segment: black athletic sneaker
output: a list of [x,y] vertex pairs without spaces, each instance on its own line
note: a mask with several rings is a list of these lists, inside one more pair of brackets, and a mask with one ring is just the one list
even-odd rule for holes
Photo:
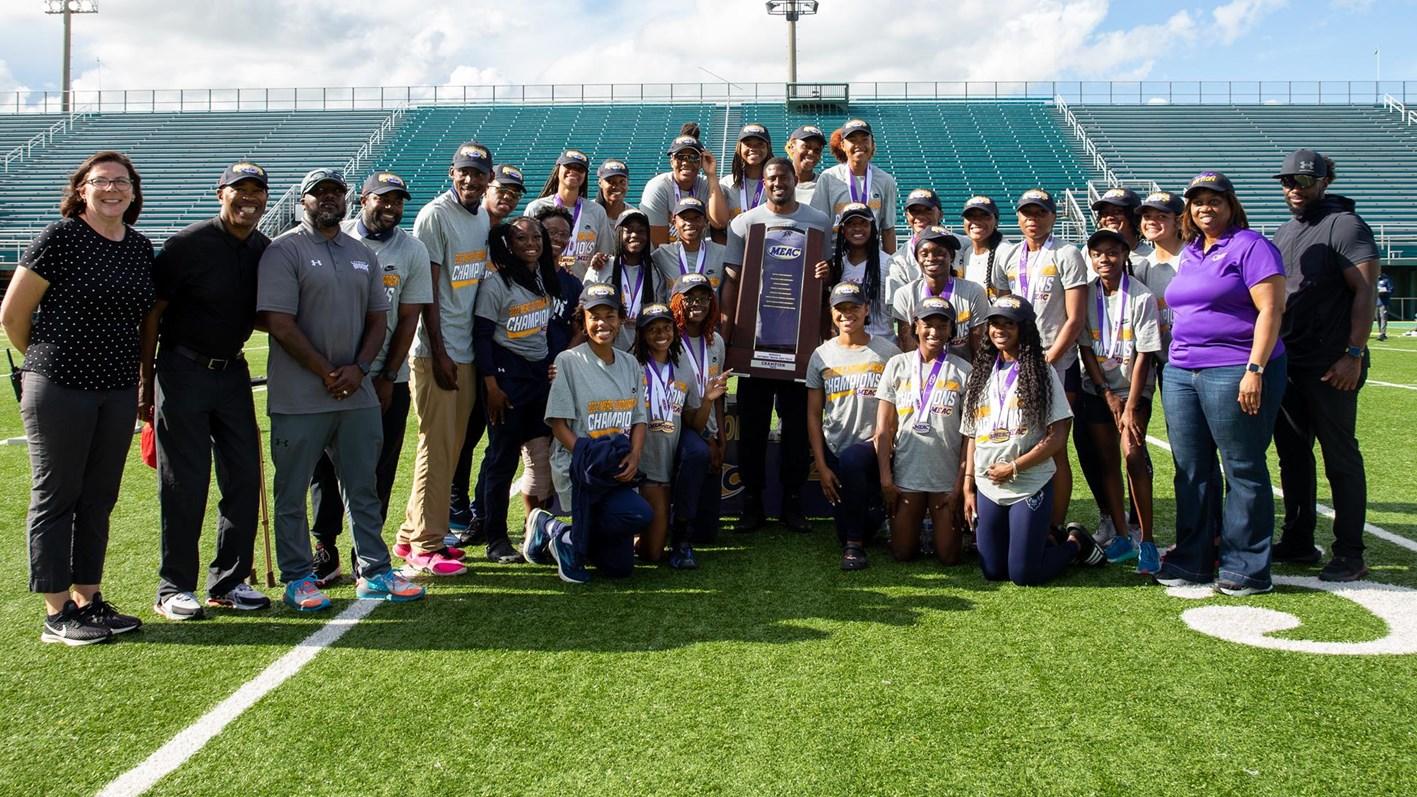
[[342,575],[339,553],[337,548],[333,545],[329,545],[316,541],[313,557],[314,561],[314,574],[316,586],[322,589],[339,581]]
[[1272,562],[1283,564],[1311,565],[1319,563],[1322,559],[1323,551],[1311,542],[1300,544],[1287,544],[1284,540],[1273,545],[1271,551]]
[[1369,570],[1361,557],[1342,557],[1336,556],[1320,571],[1319,579],[1323,581],[1336,582],[1350,582],[1360,580],[1368,575]]
[[115,635],[137,630],[143,626],[140,619],[134,616],[126,615],[119,612],[116,606],[104,600],[101,594],[96,592],[90,604],[80,610],[80,614],[84,616],[92,623],[106,627]]
[[113,635],[112,630],[105,626],[95,623],[81,611],[73,601],[67,601],[59,613],[46,616],[40,639],[46,643],[62,643],[69,646],[81,646],[110,641]]
[[450,531],[457,541],[457,547],[466,549],[476,545],[482,544],[487,541],[481,518],[469,512],[466,517],[466,526],[461,528],[450,520]]
[[799,497],[792,495],[784,496],[782,507],[782,512],[779,519],[783,526],[792,531],[800,533],[809,533],[813,531],[813,527],[801,509],[801,502]]
[[488,543],[486,553],[488,561],[500,564],[518,564],[526,561],[523,557],[509,541],[505,538]]
[[1108,560],[1102,548],[1096,544],[1090,533],[1084,529],[1080,532],[1074,532],[1068,537],[1080,548],[1074,563],[1081,566],[1096,567],[1108,564]]
[[736,533],[750,533],[756,531],[765,524],[765,515],[760,495],[745,494],[739,519],[734,529]]

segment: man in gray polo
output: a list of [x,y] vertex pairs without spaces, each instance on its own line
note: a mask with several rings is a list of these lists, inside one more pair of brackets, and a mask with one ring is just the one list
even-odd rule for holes
[[315,169],[302,178],[303,223],[272,241],[259,264],[257,308],[273,341],[268,362],[268,412],[271,418],[271,453],[275,471],[274,486],[277,553],[286,604],[299,611],[327,610],[331,602],[315,584],[306,510],[306,491],[319,458],[328,450],[343,491],[360,572],[356,593],[361,597],[405,602],[423,597],[423,589],[390,571],[389,553],[381,535],[381,518],[374,469],[383,438],[378,398],[368,376],[385,337],[388,302],[377,255],[338,227],[345,214],[347,185],[337,169]]

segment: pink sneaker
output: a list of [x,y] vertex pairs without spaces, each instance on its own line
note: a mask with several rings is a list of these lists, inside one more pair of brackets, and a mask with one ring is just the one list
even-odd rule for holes
[[428,553],[410,551],[405,558],[407,565],[420,572],[436,576],[456,576],[467,572],[467,568],[459,560],[450,557],[443,551]]
[[[449,558],[457,560],[461,560],[467,558],[466,552],[462,549],[451,546],[447,546],[443,549],[443,553]],[[410,543],[396,543],[393,549],[393,554],[399,558],[407,559],[412,551]]]

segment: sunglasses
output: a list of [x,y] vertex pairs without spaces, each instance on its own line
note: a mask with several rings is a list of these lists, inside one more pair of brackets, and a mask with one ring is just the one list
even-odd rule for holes
[[1287,175],[1280,178],[1281,187],[1288,189],[1292,189],[1297,188],[1306,190],[1318,184],[1321,179],[1308,175]]

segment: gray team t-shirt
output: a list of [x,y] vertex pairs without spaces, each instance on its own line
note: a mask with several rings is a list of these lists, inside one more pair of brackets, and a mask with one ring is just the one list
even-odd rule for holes
[[762,180],[745,177],[741,186],[734,186],[732,174],[726,174],[718,180],[722,190],[729,210],[729,221],[746,210],[762,204],[766,201]]
[[794,192],[796,200],[800,203],[810,205],[816,192],[817,182],[815,179],[808,182],[798,182]]
[[643,380],[644,404],[648,426],[639,466],[641,472],[651,481],[667,484],[671,481],[675,457],[680,437],[686,431],[684,413],[696,411],[701,403],[701,396],[691,368],[682,358],[678,361],[663,365],[656,363],[640,366]]
[[[985,313],[989,305],[983,288],[975,283],[955,276],[949,286],[949,301],[956,314],[955,335],[950,344],[950,352],[968,361],[970,357],[968,345],[971,330],[983,322]],[[913,282],[898,289],[892,301],[894,319],[908,327],[914,324],[914,314],[920,302],[931,294],[922,277]]]
[[[621,297],[626,313],[614,344],[616,348],[627,352],[633,350],[636,336],[636,321],[641,307],[657,302],[657,295],[663,291],[651,278],[654,268],[652,261],[647,259],[646,266],[623,264],[621,268],[621,284],[615,286],[621,291]],[[586,272],[585,284],[597,283],[613,284],[614,270],[613,258],[600,269],[592,269]]]
[[894,481],[899,489],[917,492],[951,492],[955,486],[963,455],[963,439],[960,433],[962,399],[970,370],[970,364],[958,357],[947,355],[941,363],[930,393],[924,402],[924,428],[917,428],[921,422],[918,410],[922,386],[928,383],[935,361],[924,361],[918,350],[897,354],[887,362],[877,390],[878,400],[895,406],[897,421],[892,468]]
[[[565,419],[577,438],[600,439],[617,434],[630,434],[633,425],[647,422],[641,394],[643,380],[636,361],[624,351],[614,351],[614,363],[607,363],[599,358],[586,342],[559,354],[555,361],[557,376],[551,383],[545,418],[548,422],[555,418]],[[562,506],[569,508],[572,504],[572,484],[569,473],[572,455],[553,435],[551,458],[553,482]]]
[[693,192],[683,191],[673,180],[671,173],[665,172],[656,175],[647,182],[643,190],[639,208],[647,217],[652,227],[672,227],[672,212],[680,197],[692,195],[708,205],[710,190],[707,177],[701,173],[696,176]]
[[854,444],[871,440],[875,430],[877,387],[887,361],[900,351],[891,341],[872,337],[865,345],[855,348],[847,347],[834,338],[824,343],[814,351],[808,365],[805,381],[806,388],[823,390],[823,431],[826,444],[834,455]]
[[[1121,288],[1104,298],[1108,324],[1104,326],[1099,319],[1097,303],[1099,294],[1103,293],[1099,277],[1088,284],[1086,322],[1079,336],[1079,345],[1089,347],[1101,370],[1107,389],[1125,399],[1131,388],[1131,376],[1137,354],[1155,354],[1161,350],[1157,308],[1154,296],[1138,278],[1126,279],[1128,292],[1124,308]],[[1098,386],[1093,383],[1085,366],[1081,368],[1083,390],[1094,395],[1101,395]],[[1140,395],[1150,399],[1155,386],[1156,370],[1153,366]],[[1120,334],[1115,325],[1121,324]],[[1085,356],[1087,349],[1079,353]]]
[[[592,259],[596,253],[613,254],[616,249],[616,239],[615,229],[602,206],[592,198],[586,197],[579,200],[578,207],[564,206],[572,215],[574,223],[572,234],[573,259],[568,266],[577,279],[583,279]],[[556,207],[556,196],[547,196],[532,200],[524,210],[523,216],[532,217],[543,207]]]
[[[355,364],[368,313],[385,312],[390,308],[382,284],[382,272],[377,255],[357,239],[343,232],[328,240],[307,221],[274,239],[261,257],[258,269],[257,310],[290,314],[313,348],[334,366]],[[354,394],[342,400],[330,396],[321,378],[304,367],[273,339],[268,360],[268,414],[311,414],[378,407],[378,400],[370,379],[364,379]]]
[[[1021,243],[1010,250],[1002,268],[996,260],[995,290],[1010,292],[1027,300],[1033,305],[1042,344],[1046,350],[1053,345],[1067,318],[1065,291],[1074,288],[1081,288],[1087,284],[1089,271],[1085,258],[1078,248],[1050,237],[1038,252],[1028,252],[1025,244]],[[1076,361],[1076,349],[1072,346],[1054,365],[1055,369],[1064,370]],[[1018,274],[1026,252],[1027,256],[1027,291],[1023,286]]]
[[[1044,436],[1047,428],[1029,428],[1022,422],[1017,403],[1017,382],[1004,396],[1003,423],[996,423],[1000,397],[1005,380],[999,371],[992,374],[981,405],[972,410],[966,406],[961,422],[961,434],[966,438],[974,438],[974,473],[977,490],[998,505],[1007,506],[1033,495],[1052,479],[1057,467],[1051,457],[1033,467],[1020,471],[1014,481],[996,485],[985,473],[993,463],[1013,461],[1033,448]],[[1045,427],[1072,416],[1062,384],[1056,369],[1047,368],[1051,383],[1051,404],[1045,415]],[[997,436],[992,433],[997,429],[1002,430]]]
[[[438,281],[440,325],[446,353],[456,364],[473,363],[472,320],[476,297],[480,283],[487,274],[489,219],[485,211],[473,213],[462,206],[452,191],[446,191],[419,210],[412,233],[425,245],[431,262],[441,265]],[[430,357],[434,354],[422,318],[411,350],[414,357]]]
[[1142,282],[1151,292],[1156,302],[1158,328],[1162,346],[1156,354],[1159,362],[1163,364],[1167,361],[1171,339],[1172,313],[1164,298],[1166,289],[1177,274],[1176,267],[1179,263],[1179,256],[1171,261],[1163,262],[1159,260],[1157,251],[1153,250],[1139,265],[1134,266],[1134,276]]
[[506,279],[504,275],[495,270],[482,281],[476,302],[476,315],[496,324],[492,342],[532,362],[540,362],[548,356],[547,328],[551,314],[551,299],[543,293],[534,292],[518,282]]
[[[852,177],[848,164],[840,163],[823,171],[818,178],[811,204],[834,221],[846,206],[854,201],[861,201],[868,205],[876,216],[878,227],[882,230],[894,230],[896,222],[897,185],[893,176],[874,164],[868,167],[869,175],[861,177]],[[852,199],[851,180],[854,180],[858,198]],[[869,188],[864,184],[869,176]]]
[[[963,242],[963,247],[956,260],[956,273],[981,286],[989,286],[988,273],[989,252],[977,253],[973,252],[973,243],[966,238]],[[1006,240],[1000,242],[993,252],[995,275],[1001,270],[1015,244]]]
[[726,247],[705,238],[697,252],[684,252],[681,244],[677,241],[657,247],[652,254],[651,258],[659,276],[660,289],[656,301],[668,304],[674,284],[683,273],[698,272],[706,275],[712,287],[716,292],[720,289]]
[[[868,320],[866,329],[872,336],[894,341],[895,331],[890,305],[893,294],[889,292],[887,284],[890,255],[880,251],[878,255],[877,298],[868,309]],[[841,280],[863,285],[869,259],[864,259],[859,263],[851,263],[848,258],[843,257]]]
[[774,213],[766,203],[739,215],[729,224],[724,262],[732,267],[742,265],[749,228],[754,224],[764,224],[769,227],[788,226],[821,230],[824,235],[823,260],[830,260],[832,247],[831,222],[824,213],[810,206],[799,203],[790,214]]
[[[371,367],[371,373],[377,374],[382,371],[397,324],[400,304],[427,304],[432,302],[432,287],[428,253],[423,243],[397,227],[390,238],[384,241],[362,236],[359,218],[347,220],[341,224],[342,230],[358,239],[376,253],[382,268],[382,283],[389,306],[388,323],[383,344]],[[409,378],[409,364],[406,357],[400,368],[396,382],[407,382]]]
[[[680,362],[695,379],[700,397],[706,393],[708,381],[717,377],[722,373],[726,350],[725,341],[719,333],[714,332],[711,342],[706,343],[702,336],[682,336],[684,352]],[[705,428],[706,433],[712,437],[718,432],[717,419],[714,413],[710,412]]]

